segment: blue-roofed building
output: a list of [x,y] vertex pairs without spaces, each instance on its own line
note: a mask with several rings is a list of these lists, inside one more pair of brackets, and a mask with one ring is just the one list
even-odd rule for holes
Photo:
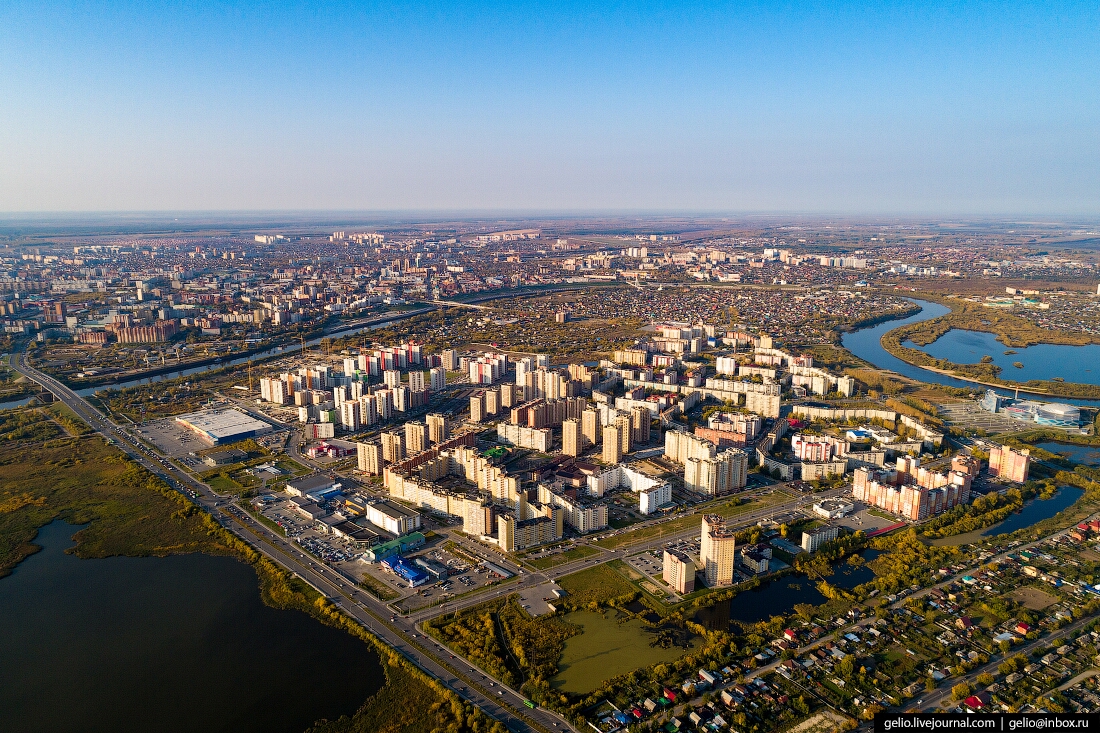
[[409,583],[409,587],[416,587],[425,583],[429,580],[429,575],[415,565],[409,562],[399,555],[395,555],[387,558],[381,562],[383,568]]

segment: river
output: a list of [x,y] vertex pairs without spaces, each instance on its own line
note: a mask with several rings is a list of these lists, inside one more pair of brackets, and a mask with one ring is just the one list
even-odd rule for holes
[[73,731],[132,733],[157,732],[299,733],[317,720],[353,714],[385,681],[374,650],[339,630],[328,627],[300,612],[272,609],[261,602],[255,573],[249,566],[232,558],[201,555],[83,560],[65,552],[77,527],[57,521],[41,529],[36,542],[44,549],[21,562],[0,586],[0,730],[27,733]]
[[[133,378],[76,390],[77,395],[87,397],[100,391],[140,386],[191,375],[204,373],[229,366],[235,366],[279,356],[285,356],[302,350],[301,343],[274,347],[249,355],[226,360],[221,362],[185,368],[179,370],[151,376]],[[335,339],[373,330],[385,328],[412,316],[421,314],[431,309],[420,309],[401,314],[396,314],[383,322],[336,330],[305,342],[306,347],[319,345],[323,339]]]
[[957,546],[977,542],[992,537],[1013,532],[1030,527],[1039,522],[1050,518],[1073,505],[1085,492],[1081,489],[1070,486],[1063,486],[1049,499],[1034,499],[1026,503],[1021,510],[999,523],[986,528],[948,537],[932,540],[930,544],[938,546]]
[[[843,334],[842,345],[855,355],[879,368],[889,370],[918,381],[968,389],[978,392],[984,391],[988,387],[977,383],[959,379],[907,363],[886,351],[879,342],[885,333],[900,327],[945,315],[951,311],[945,306],[916,299],[908,299],[922,308],[920,312],[903,319],[887,321],[874,326]],[[1045,400],[1080,405],[1096,405],[1100,400],[1062,398],[1045,396]],[[1014,389],[996,388],[997,393],[1007,396],[1014,395]],[[1001,376],[1008,378],[1014,376],[1009,372]],[[1003,345],[999,345],[1000,353],[1007,349]],[[1022,388],[1019,393],[1026,394]]]
[[[1087,384],[1100,384],[1100,354],[1100,345],[1037,344],[1027,347],[1008,347],[997,341],[995,334],[961,329],[952,329],[935,341],[923,347],[908,341],[905,346],[918,349],[936,358],[945,359],[957,364],[978,364],[984,356],[990,356],[994,364],[1002,369],[1001,377],[1015,381],[1048,380],[1059,377],[1068,382]],[[1006,351],[1016,352],[1009,355]]]

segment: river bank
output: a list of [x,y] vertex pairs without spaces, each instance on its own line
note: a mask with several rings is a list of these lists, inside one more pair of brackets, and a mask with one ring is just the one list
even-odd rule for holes
[[[1096,342],[1090,336],[1061,334],[1040,329],[1017,317],[995,312],[972,303],[942,298],[936,305],[946,310],[898,325],[882,334],[880,340],[882,348],[898,360],[922,369],[986,387],[1016,390],[1050,398],[1065,398],[1100,400],[1100,385],[1045,379],[1018,381],[1001,378],[1002,367],[990,362],[959,364],[944,358],[938,358],[920,349],[907,346],[906,341],[918,346],[927,346],[954,330],[994,334],[1005,347],[1025,348],[1041,344],[1079,347]],[[922,305],[931,301],[914,300]]]
[[[990,388],[1005,396],[1011,396],[1018,390],[1022,394],[1048,398],[1058,397],[1060,401],[1083,405],[1095,405],[1100,403],[1100,387],[1095,397],[1075,397],[1055,393],[1047,389],[1048,385],[1061,385],[1057,381],[1040,385],[1020,384],[1003,380],[981,379],[971,375],[960,375],[951,370],[936,366],[931,358],[916,349],[907,349],[914,354],[912,361],[902,358],[887,348],[887,334],[904,331],[906,327],[945,316],[951,311],[948,307],[939,303],[913,298],[913,302],[922,308],[919,313],[901,320],[891,320],[872,327],[842,334],[842,346],[856,357],[880,369],[891,371],[915,381],[977,391],[984,387]],[[904,349],[899,342],[897,348]]]

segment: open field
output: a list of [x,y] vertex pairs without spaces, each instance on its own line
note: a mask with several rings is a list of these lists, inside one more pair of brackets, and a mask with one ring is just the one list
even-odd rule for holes
[[1030,610],[1042,610],[1058,602],[1058,598],[1048,593],[1043,590],[1031,587],[1025,587],[1011,591],[1006,597],[1020,603],[1026,608]]
[[527,564],[539,570],[547,570],[578,560],[596,555],[601,553],[598,549],[584,545],[579,545],[568,550],[540,558],[530,558],[523,561]]
[[628,596],[636,592],[636,587],[607,564],[601,564],[561,578],[558,582],[561,588],[567,592],[567,602],[578,607],[591,603],[604,603],[620,597]]

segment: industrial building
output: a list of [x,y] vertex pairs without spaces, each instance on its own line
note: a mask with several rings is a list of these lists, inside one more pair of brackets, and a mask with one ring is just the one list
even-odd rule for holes
[[416,587],[422,585],[428,581],[430,576],[419,567],[413,563],[409,562],[399,555],[394,555],[381,561],[382,567],[389,572],[406,581],[410,587]]
[[421,527],[421,517],[419,513],[408,509],[392,501],[382,500],[366,506],[366,515],[369,522],[396,536],[408,534]]
[[176,417],[175,421],[185,428],[197,434],[201,440],[212,446],[232,443],[266,434],[272,431],[272,426],[235,409],[219,409],[186,414]]
[[292,496],[305,496],[316,501],[341,489],[341,484],[334,479],[324,474],[313,474],[301,478],[293,479],[287,482],[286,493]]

